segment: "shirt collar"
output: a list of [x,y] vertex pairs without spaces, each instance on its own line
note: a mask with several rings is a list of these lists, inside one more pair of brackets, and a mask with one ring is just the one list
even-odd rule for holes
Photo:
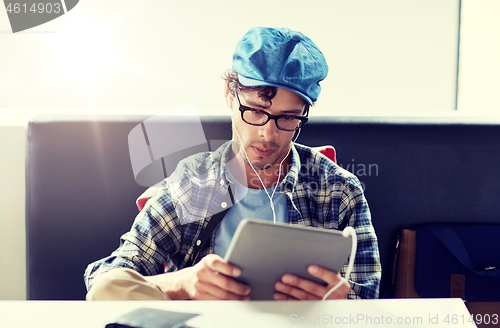
[[234,141],[230,140],[222,145],[219,149],[216,150],[214,155],[216,156],[220,156],[221,160],[220,171],[220,175],[225,181],[228,184],[232,183],[231,179],[227,171],[226,170],[226,164],[233,158],[234,154],[232,150],[232,146]]
[[293,192],[297,183],[298,179],[299,171],[300,171],[301,163],[300,157],[295,147],[295,143],[292,143],[291,148],[291,163],[290,168],[287,174],[280,184],[278,191],[286,193]]

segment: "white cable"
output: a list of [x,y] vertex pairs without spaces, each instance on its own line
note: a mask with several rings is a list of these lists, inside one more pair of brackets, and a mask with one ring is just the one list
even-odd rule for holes
[[352,237],[352,241],[351,254],[349,260],[348,268],[344,277],[333,287],[323,296],[322,301],[326,300],[328,297],[344,283],[344,281],[348,281],[349,278],[353,268],[355,256],[356,256],[357,246],[357,238],[355,230],[351,227],[347,227],[343,230],[342,234],[346,237],[350,235]]
[[293,141],[293,143],[295,143],[299,136],[301,131],[301,127],[300,129],[299,127],[298,132],[296,136]]
[[[244,153],[248,163],[259,179],[270,201],[270,205],[273,215],[273,221],[275,225],[276,223],[276,214],[275,212],[274,203],[272,199],[273,198],[281,177],[281,172],[282,164],[289,154],[291,149],[291,146],[287,154],[280,163],[278,179],[274,188],[273,192],[270,196],[262,180],[250,161],[250,160],[243,146],[240,145],[240,146]],[[234,127],[234,129],[238,135],[238,139],[242,142],[238,131],[236,127]]]
[[[241,144],[240,147],[243,151],[249,165],[255,173],[259,179],[270,201],[270,205],[273,215],[273,221],[275,225],[276,223],[276,215],[274,205],[274,203],[272,199],[273,198],[281,177],[281,172],[282,164],[289,154],[291,149],[291,145],[290,147],[287,154],[280,163],[279,169],[279,173],[277,181],[275,187],[274,187],[272,195],[269,195],[269,194],[262,180],[250,161],[250,160],[243,146]],[[242,143],[242,140],[236,127],[235,125],[234,128],[238,136],[238,138]],[[231,118],[233,121],[233,125],[234,123],[232,110],[231,113]]]
[[[357,249],[357,238],[355,230],[351,227],[346,227],[342,232],[345,237],[350,235],[352,238],[351,254],[349,260],[348,268],[344,277],[323,296],[322,301],[326,300],[328,297],[344,283],[344,281],[348,281],[353,268],[355,258]],[[276,224],[276,217],[273,200],[272,199],[274,196],[275,192],[280,180],[281,174],[281,170],[282,164],[289,154],[291,149],[291,145],[287,154],[280,163],[278,179],[275,187],[271,196],[269,194],[262,180],[250,161],[248,156],[243,146],[241,144],[240,146],[246,157],[248,163],[259,179],[267,195],[270,200],[270,204],[272,211],[274,224]],[[236,132],[241,143],[241,138],[238,131],[236,127],[233,128]],[[300,134],[301,130],[300,128],[299,131],[293,142],[297,140]],[[231,119],[233,119],[233,114],[231,110]]]

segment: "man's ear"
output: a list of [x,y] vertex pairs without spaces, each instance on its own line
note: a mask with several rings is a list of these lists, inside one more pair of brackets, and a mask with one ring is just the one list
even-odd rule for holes
[[224,95],[226,102],[227,106],[232,109],[232,95],[228,86],[227,80],[224,80]]

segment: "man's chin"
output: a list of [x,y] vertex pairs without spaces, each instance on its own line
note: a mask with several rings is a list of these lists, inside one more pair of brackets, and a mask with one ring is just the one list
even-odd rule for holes
[[254,151],[255,150],[251,148],[247,150],[248,157],[244,157],[247,165],[257,170],[266,170],[270,168],[279,160],[280,156],[278,151],[275,151],[266,156],[261,156]]
[[247,164],[257,170],[265,170],[270,168],[271,166],[272,168],[272,164],[268,163],[261,163],[263,162],[259,160],[255,160],[251,162],[251,166],[248,161]]

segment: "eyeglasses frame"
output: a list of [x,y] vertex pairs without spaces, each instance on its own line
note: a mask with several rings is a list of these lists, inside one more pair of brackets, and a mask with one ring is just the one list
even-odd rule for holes
[[[241,104],[238,93],[239,92],[235,92],[239,105],[239,109],[241,113],[241,117],[244,122],[250,125],[255,126],[263,126],[267,124],[271,119],[273,119],[277,128],[283,131],[291,132],[299,130],[308,120],[307,114],[310,106],[307,103],[304,112],[306,115],[302,116],[284,115],[273,115],[263,110],[258,110],[267,115],[267,120],[261,124],[250,123],[244,119],[244,112],[250,110],[257,110],[255,109]],[[300,122],[294,130],[289,130],[281,128],[278,124],[278,119],[282,118],[287,117],[294,118],[300,120]]]

